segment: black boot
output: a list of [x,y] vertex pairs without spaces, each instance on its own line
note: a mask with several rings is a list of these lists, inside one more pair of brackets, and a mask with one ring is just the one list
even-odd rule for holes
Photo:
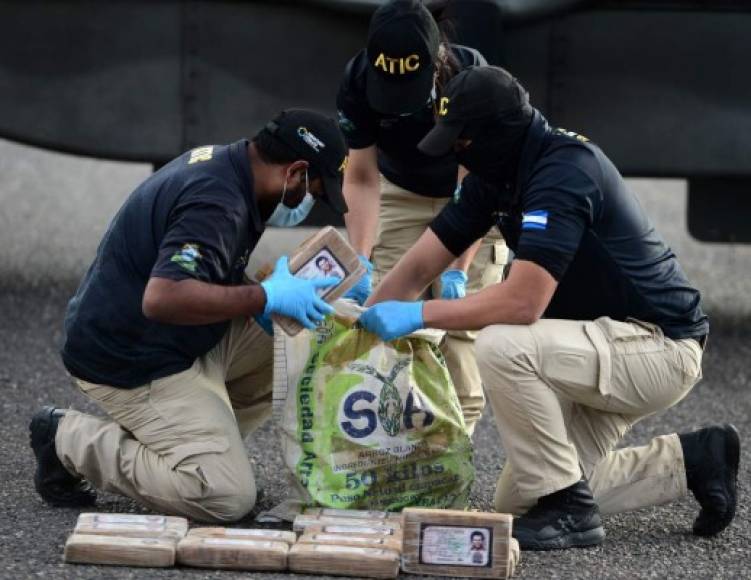
[[737,476],[740,458],[740,438],[737,430],[731,423],[721,426],[712,426],[679,436],[683,452],[688,487],[702,508],[693,525],[694,534],[702,536],[712,536],[718,534],[730,524],[736,512],[737,492]]
[[87,482],[69,473],[58,458],[55,447],[55,438],[59,422],[66,412],[50,406],[45,406],[32,417],[29,427],[30,431],[30,443],[36,457],[37,465],[34,477],[35,488],[41,497],[50,505],[61,507],[86,507],[94,505],[96,498],[96,493]]
[[605,532],[602,526],[598,507],[594,500],[592,493],[586,481],[583,479],[573,485],[540,498],[537,504],[525,514],[515,519],[513,525],[513,535],[518,541],[522,550],[548,550],[597,545],[602,543],[605,537]]

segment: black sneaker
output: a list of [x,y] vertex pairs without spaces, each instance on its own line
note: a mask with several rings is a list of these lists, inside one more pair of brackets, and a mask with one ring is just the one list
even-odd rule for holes
[[583,479],[576,484],[543,497],[539,499],[537,504],[525,514],[515,519],[512,530],[513,536],[517,539],[522,550],[551,550],[598,545],[602,543],[605,537],[605,532],[602,526],[598,508],[588,484]]
[[45,406],[32,417],[29,427],[30,431],[30,443],[36,457],[37,465],[34,477],[35,488],[39,494],[48,504],[59,507],[86,507],[94,505],[96,498],[96,493],[86,481],[69,473],[58,458],[55,447],[55,438],[59,421],[64,415],[66,411],[49,406]]
[[731,423],[720,426],[712,426],[690,433],[679,435],[683,451],[688,486],[701,507],[700,512],[693,525],[693,533],[700,536],[714,536],[726,528],[735,517],[737,498],[737,476],[740,459],[740,438],[737,430]]

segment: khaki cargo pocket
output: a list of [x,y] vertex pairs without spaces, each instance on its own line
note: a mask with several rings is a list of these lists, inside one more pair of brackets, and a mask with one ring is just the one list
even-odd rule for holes
[[614,357],[649,354],[663,351],[665,347],[665,340],[662,330],[654,324],[634,319],[629,319],[624,322],[605,317],[601,317],[594,321],[585,323],[585,331],[595,345],[600,361],[599,390],[605,396],[612,394],[612,384],[613,362]]
[[663,351],[665,347],[665,339],[662,329],[654,324],[630,318],[625,322],[613,320],[602,316],[593,322],[601,329],[606,339],[611,346],[615,354],[643,354]]
[[584,331],[592,343],[597,353],[598,361],[598,367],[597,388],[601,395],[606,397],[612,393],[611,387],[612,365],[612,360],[610,346],[606,335],[596,321],[584,323]]

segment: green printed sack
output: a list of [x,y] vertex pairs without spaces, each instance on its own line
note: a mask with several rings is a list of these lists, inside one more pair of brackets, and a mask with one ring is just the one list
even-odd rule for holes
[[[465,506],[474,475],[471,446],[457,398],[434,332],[425,332],[387,343],[337,316],[329,318],[314,331],[305,331],[291,338],[277,328],[275,334],[274,409],[281,433],[285,462],[305,501],[332,508],[398,510],[407,506],[442,508]],[[338,301],[336,310],[353,321],[359,314],[358,308],[347,301]]]

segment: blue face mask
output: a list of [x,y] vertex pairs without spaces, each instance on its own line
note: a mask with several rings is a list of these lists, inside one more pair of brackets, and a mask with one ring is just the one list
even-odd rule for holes
[[287,183],[285,178],[284,188],[281,200],[271,215],[266,222],[267,225],[279,227],[293,227],[301,223],[307,217],[315,203],[315,199],[309,191],[308,182],[308,174],[306,169],[305,176],[305,195],[302,201],[293,209],[283,204],[287,189]]

